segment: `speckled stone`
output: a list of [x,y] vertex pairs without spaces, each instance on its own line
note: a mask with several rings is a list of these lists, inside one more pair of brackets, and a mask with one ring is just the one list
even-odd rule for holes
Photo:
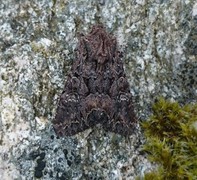
[[156,168],[147,159],[141,148],[145,141],[140,128],[131,136],[126,138],[116,134],[106,132],[99,126],[81,133],[73,137],[57,138],[52,128],[51,121],[54,117],[58,98],[63,88],[67,73],[74,58],[78,34],[88,32],[92,25],[99,23],[103,23],[107,30],[116,36],[124,56],[125,69],[130,83],[131,91],[134,97],[135,108],[139,121],[147,118],[151,113],[151,105],[157,96],[163,96],[183,103],[196,102],[197,98],[197,41],[196,37],[197,17],[197,4],[195,0],[167,0],[138,0],[134,1],[108,0],[77,0],[59,1],[37,0],[33,1],[21,0],[7,0],[0,3],[0,134],[0,179],[4,180],[23,179],[29,180],[40,179],[54,180],[59,179],[133,179],[138,175],[142,176],[146,172]]

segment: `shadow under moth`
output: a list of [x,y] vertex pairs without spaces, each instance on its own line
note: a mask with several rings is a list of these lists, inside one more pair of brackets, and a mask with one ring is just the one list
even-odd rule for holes
[[89,34],[80,36],[77,51],[76,59],[73,64],[67,78],[64,89],[60,97],[56,115],[53,124],[55,131],[58,136],[69,136],[74,135],[88,128],[94,127],[97,124],[101,124],[105,130],[117,133],[126,136],[132,134],[135,126],[136,120],[133,107],[132,97],[127,79],[124,71],[122,59],[122,53],[117,48],[117,43],[116,38],[108,34],[102,24],[94,26]]

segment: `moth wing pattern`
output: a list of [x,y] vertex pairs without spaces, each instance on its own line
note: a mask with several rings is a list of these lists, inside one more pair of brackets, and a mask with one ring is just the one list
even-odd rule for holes
[[71,136],[94,126],[99,123],[102,125],[105,130],[114,132],[125,136],[133,133],[136,121],[132,99],[128,82],[124,71],[122,59],[122,54],[117,47],[117,42],[115,38],[106,32],[105,28],[101,25],[97,25],[92,28],[91,32],[87,35],[80,37],[78,46],[76,59],[71,68],[71,72],[69,74],[63,91],[60,97],[55,118],[53,121],[53,125],[56,133],[60,136]]

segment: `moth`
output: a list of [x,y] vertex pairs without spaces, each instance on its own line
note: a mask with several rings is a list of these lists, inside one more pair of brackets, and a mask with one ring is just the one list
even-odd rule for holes
[[75,60],[68,75],[63,92],[60,96],[58,105],[56,115],[52,123],[56,133],[59,136],[71,136],[90,128],[94,127],[96,124],[100,124],[106,130],[126,136],[132,134],[136,123],[136,117],[134,111],[132,100],[132,96],[130,92],[130,88],[124,71],[122,59],[122,54],[118,49],[116,38],[106,32],[105,28],[101,25],[94,25],[89,34],[80,36]]

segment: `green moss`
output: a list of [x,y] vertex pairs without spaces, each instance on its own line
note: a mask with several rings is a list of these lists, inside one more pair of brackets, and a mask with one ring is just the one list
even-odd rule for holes
[[181,107],[177,102],[173,102],[167,101],[161,98],[153,105],[153,114],[148,121],[142,123],[142,125],[147,141],[144,146],[144,150],[148,153],[150,160],[158,164],[158,168],[157,172],[153,172],[145,174],[144,179],[146,180],[153,179],[170,180],[168,179],[178,180],[185,179],[192,180],[197,179],[197,104],[188,105]]

